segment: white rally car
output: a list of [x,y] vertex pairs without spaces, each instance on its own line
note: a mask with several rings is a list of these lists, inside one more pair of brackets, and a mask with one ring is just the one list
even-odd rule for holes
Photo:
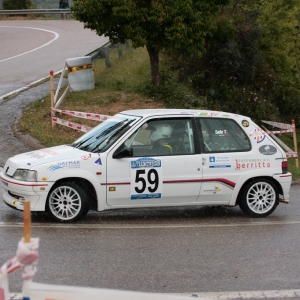
[[6,204],[15,209],[22,210],[25,199],[30,201],[32,211],[47,211],[52,218],[60,222],[76,221],[84,217],[89,210],[101,211],[110,209],[127,208],[198,205],[199,206],[234,206],[239,205],[243,212],[253,217],[264,217],[272,213],[280,202],[288,203],[292,176],[288,171],[287,155],[274,140],[248,117],[229,113],[203,110],[150,109],[148,110],[130,110],[119,113],[100,124],[71,144],[42,149],[17,155],[8,159],[0,176],[4,192],[3,199]]

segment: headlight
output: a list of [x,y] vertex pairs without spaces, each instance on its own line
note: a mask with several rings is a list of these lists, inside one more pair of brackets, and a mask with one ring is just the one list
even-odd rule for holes
[[26,181],[33,182],[37,181],[37,171],[24,169],[17,169],[14,174],[13,177],[14,179],[22,181]]

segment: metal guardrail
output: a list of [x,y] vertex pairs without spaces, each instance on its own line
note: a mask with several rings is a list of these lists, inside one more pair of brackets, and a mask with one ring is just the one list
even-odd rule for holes
[[[110,56],[110,50],[113,48],[118,48],[118,53],[119,57],[122,57],[123,56],[122,51],[122,45],[121,43],[113,44],[111,42],[107,42],[107,43],[98,48],[91,52],[87,54],[86,55],[86,56],[90,56],[92,60],[92,62],[94,62],[99,59],[103,59],[104,57],[105,61],[106,67],[111,67]],[[127,50],[128,48],[129,50],[129,40],[126,40],[125,45]]]
[[44,14],[72,14],[71,10],[69,9],[24,9],[20,10],[0,10],[0,15],[27,15]]

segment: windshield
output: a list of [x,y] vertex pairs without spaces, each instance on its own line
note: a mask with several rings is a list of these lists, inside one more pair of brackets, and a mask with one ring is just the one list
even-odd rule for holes
[[137,117],[121,115],[117,115],[103,122],[85,134],[70,145],[70,146],[89,152],[103,152],[107,149],[120,137],[130,128],[130,124],[137,119]]

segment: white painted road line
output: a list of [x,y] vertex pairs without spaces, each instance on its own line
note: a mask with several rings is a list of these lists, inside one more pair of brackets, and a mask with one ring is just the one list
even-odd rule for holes
[[[50,79],[50,75],[43,78],[37,80],[29,84],[28,85],[13,91],[2,96],[0,96],[0,104],[2,103],[5,98],[15,95],[30,88],[35,85],[40,83],[46,80]],[[62,68],[62,70],[55,72],[54,75],[56,75],[60,74],[63,70]],[[3,169],[3,167],[0,167],[0,171],[4,170]]]
[[221,300],[240,299],[266,299],[270,298],[281,299],[294,298],[299,299],[300,297],[300,289],[296,289],[292,290],[274,290],[258,291],[224,292],[213,292],[201,293],[203,292],[195,293],[178,293],[177,295],[183,296],[202,297],[217,299]]
[[43,45],[42,45],[38,47],[28,51],[12,57],[1,60],[0,59],[0,63],[5,61],[9,60],[22,56],[40,49],[50,44],[57,39],[58,39],[59,35],[57,32],[52,31],[44,29],[31,27],[13,26],[0,26],[1,27],[17,28],[26,29],[30,29],[43,31],[52,33],[53,35],[54,33],[54,38],[48,42]]
[[[244,299],[283,299],[294,298],[299,299],[300,295],[300,289],[295,289],[293,290],[276,290],[256,291],[252,291],[230,292],[210,292],[202,293],[204,292],[194,293],[173,293],[173,295],[184,296],[189,296],[194,298],[207,299],[225,300]],[[22,293],[10,293],[10,300],[22,300]]]
[[[300,224],[300,221],[279,221],[277,222],[251,222],[243,223],[221,224],[185,224],[187,225],[179,224],[135,224],[131,225],[125,224],[81,224],[59,224],[36,223],[32,223],[31,226],[33,228],[53,228],[76,229],[147,229],[176,228],[207,228],[230,227],[236,227],[259,226],[294,225]],[[0,222],[0,228],[18,228],[23,227],[23,223],[7,222]]]

